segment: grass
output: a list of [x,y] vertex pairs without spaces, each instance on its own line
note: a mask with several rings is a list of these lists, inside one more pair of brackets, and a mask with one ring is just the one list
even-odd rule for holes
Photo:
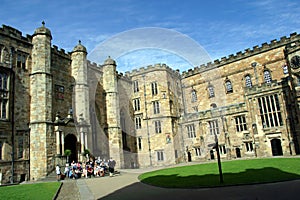
[[222,169],[224,182],[220,184],[220,179],[217,162],[204,164],[190,165],[181,167],[169,168],[145,173],[139,176],[141,182],[161,187],[176,188],[189,188],[210,187],[234,185],[251,184],[273,182],[291,180],[300,178],[300,172],[299,168],[300,164],[300,158],[270,158],[266,159],[238,160],[222,162]]
[[25,200],[46,200],[53,199],[61,183],[59,182],[48,182],[44,183],[26,184],[19,185],[16,185],[0,187],[0,195],[1,193],[0,199],[4,199],[7,200],[11,199],[16,200],[20,199]]

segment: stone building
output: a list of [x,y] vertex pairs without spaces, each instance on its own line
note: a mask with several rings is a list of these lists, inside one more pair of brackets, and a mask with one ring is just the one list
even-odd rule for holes
[[[295,34],[257,46],[181,73],[161,63],[124,73],[117,73],[117,63],[110,57],[102,64],[91,63],[87,58],[87,50],[79,41],[72,52],[66,52],[51,43],[52,38],[51,31],[43,24],[30,35],[23,36],[20,30],[4,25],[0,29],[0,184],[42,179],[52,172],[56,164],[62,165],[73,160],[83,162],[93,156],[105,159],[112,157],[116,160],[118,168],[133,168],[155,166],[163,166],[190,161],[206,161],[216,159],[216,150],[219,150],[222,159],[230,159],[297,155],[300,151],[299,146],[300,56],[300,36]],[[70,149],[71,155],[67,156],[65,151]]]

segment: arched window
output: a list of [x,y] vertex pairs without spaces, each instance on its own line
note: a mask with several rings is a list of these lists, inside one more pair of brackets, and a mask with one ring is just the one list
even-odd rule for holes
[[265,70],[264,73],[264,79],[265,83],[271,83],[272,79],[271,80],[271,75],[269,70]]
[[251,88],[252,87],[252,83],[250,75],[246,75],[245,78],[245,83],[246,87]]
[[192,96],[192,102],[196,102],[197,100],[197,95],[196,90],[193,89],[191,94]]
[[227,80],[225,81],[226,93],[232,93],[233,91],[232,84],[230,80]]

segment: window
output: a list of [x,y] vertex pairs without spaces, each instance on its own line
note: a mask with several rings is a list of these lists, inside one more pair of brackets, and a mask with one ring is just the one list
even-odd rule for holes
[[272,79],[271,80],[271,75],[269,70],[265,70],[264,73],[264,79],[265,83],[271,83]]
[[24,54],[18,53],[17,58],[17,67],[20,68],[25,69],[26,67],[26,56]]
[[161,127],[161,121],[157,120],[156,122],[155,120],[155,133],[161,133],[162,132]]
[[157,151],[157,161],[163,161],[164,159],[164,153],[161,149],[161,151]]
[[64,98],[64,86],[59,85],[55,85],[55,93],[56,99],[61,100],[65,99]]
[[225,81],[226,93],[232,93],[233,91],[232,84],[230,80],[227,80]]
[[138,137],[138,149],[141,150],[142,148],[142,137]]
[[18,145],[17,149],[18,147],[17,152],[17,158],[19,159],[23,158],[24,143],[24,135],[22,134],[21,133],[18,137]]
[[207,122],[209,123],[209,127],[210,135],[214,135],[219,134],[219,132],[218,121],[216,120],[211,121]]
[[153,104],[153,110],[154,114],[156,114],[160,113],[159,102],[158,101],[154,101]]
[[9,94],[8,85],[8,75],[5,73],[4,72],[0,72],[0,119],[7,119],[8,117],[8,99]]
[[133,101],[134,107],[134,111],[140,111],[140,99],[134,99]]
[[214,89],[214,87],[213,86],[209,86],[208,88],[209,98],[211,98],[215,96]]
[[0,160],[2,160],[2,149],[3,145],[2,141],[0,141]]
[[195,152],[196,156],[201,156],[201,150],[198,146],[196,149],[195,147]]
[[196,137],[194,124],[191,124],[186,126],[187,128],[188,138],[195,138]]
[[198,112],[198,106],[194,106],[192,107],[195,112]]
[[247,128],[246,119],[244,115],[240,115],[242,116],[236,116],[235,119],[236,128],[237,132],[241,132],[247,130]]
[[243,143],[245,144],[246,151],[248,152],[252,152],[253,150],[253,143],[251,142],[247,142]]
[[197,95],[196,90],[192,90],[192,95],[191,93],[192,97],[192,102],[196,102],[197,100]]
[[258,98],[258,103],[260,114],[261,120],[264,128],[271,127],[275,127],[284,125],[283,124],[283,122],[281,114],[279,99],[277,94],[273,94],[275,95],[271,95]]
[[141,129],[141,117],[140,116],[136,116],[135,119],[135,128],[137,129]]
[[134,93],[139,92],[139,89],[138,82],[136,79],[133,83],[133,85]]
[[152,95],[157,95],[158,93],[157,84],[158,83],[155,82],[151,83],[152,91]]
[[252,83],[250,75],[246,75],[245,78],[245,83],[246,87],[251,88],[252,87]]
[[227,152],[226,153],[226,149],[225,145],[219,145],[219,153],[222,154],[226,154]]
[[175,150],[175,159],[179,158],[178,157],[178,150]]
[[284,75],[285,74],[288,74],[288,66],[286,64],[282,66],[283,70]]

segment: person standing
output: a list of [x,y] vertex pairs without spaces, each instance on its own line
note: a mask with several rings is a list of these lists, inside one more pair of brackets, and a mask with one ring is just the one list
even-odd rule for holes
[[110,158],[108,162],[109,172],[110,177],[112,177],[114,174],[114,170],[116,163],[116,161],[114,159]]
[[57,182],[58,181],[60,181],[60,176],[61,174],[59,164],[57,164],[56,167]]

